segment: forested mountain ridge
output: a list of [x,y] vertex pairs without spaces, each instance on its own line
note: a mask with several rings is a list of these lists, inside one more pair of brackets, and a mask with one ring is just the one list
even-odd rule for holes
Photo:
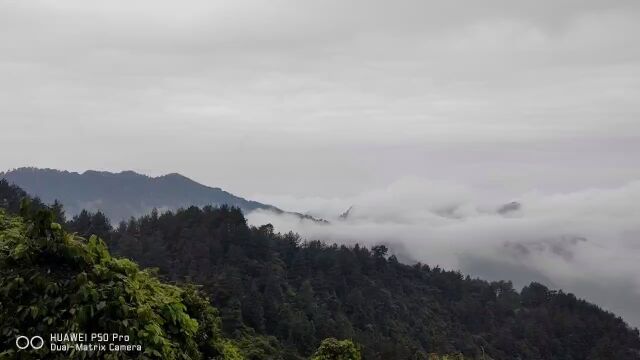
[[174,280],[188,279],[204,285],[216,306],[221,308],[225,332],[239,334],[248,326],[260,333],[275,336],[286,347],[303,356],[315,348],[319,340],[327,337],[350,338],[363,346],[364,359],[423,359],[430,353],[448,354],[461,352],[468,359],[640,359],[640,337],[637,329],[631,329],[622,319],[570,294],[549,289],[534,282],[518,293],[509,281],[489,282],[464,276],[460,273],[420,264],[412,266],[402,264],[381,245],[372,248],[331,245],[317,241],[305,242],[293,233],[275,234],[272,226],[248,227],[240,210],[232,208],[191,208],[161,215],[155,213],[121,225],[105,237],[116,252],[133,258],[148,266],[160,267],[161,273]]
[[[100,171],[88,171],[80,173],[50,169],[28,168],[19,168],[0,174],[0,178],[4,178],[33,195],[39,197],[46,203],[51,203],[55,200],[60,201],[71,215],[78,214],[81,210],[100,211],[106,214],[111,220],[116,221],[149,213],[152,209],[171,210],[189,206],[226,205],[237,207],[246,212],[258,209],[270,210],[279,213],[284,211],[274,206],[242,198],[218,188],[205,186],[177,173],[155,177],[151,177],[131,171],[116,173]],[[303,218],[315,220],[309,216],[293,213]]]
[[[199,283],[220,312],[223,333],[252,359],[302,359],[310,356],[325,338],[353,339],[359,346],[364,359],[429,359],[430,354],[462,354],[469,359],[603,359],[640,359],[640,335],[620,318],[572,295],[533,283],[518,293],[508,281],[488,282],[423,264],[411,266],[400,263],[382,245],[371,248],[331,245],[316,241],[305,242],[294,233],[276,234],[271,226],[249,227],[240,209],[225,206],[218,208],[210,207],[193,207],[163,214],[157,212],[122,223],[113,229],[104,214],[84,212],[68,221],[64,227],[81,236],[98,233],[116,254],[134,259],[144,267],[158,267],[162,276],[171,281]],[[14,209],[20,190],[0,180],[0,201]],[[246,339],[254,339],[254,346],[249,346]],[[65,214],[61,208],[56,213]]]

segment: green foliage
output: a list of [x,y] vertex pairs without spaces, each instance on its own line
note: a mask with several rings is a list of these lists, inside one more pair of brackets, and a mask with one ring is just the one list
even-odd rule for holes
[[323,340],[319,347],[309,360],[361,360],[361,353],[351,340],[338,340],[334,338],[330,338]]
[[[60,225],[52,221],[52,213],[41,209],[27,220],[9,216],[0,210],[0,333],[4,358],[49,358],[53,359],[80,358],[198,359],[205,358],[243,359],[233,343],[223,338],[220,331],[220,321],[215,310],[192,288],[184,289],[161,282],[149,271],[140,269],[132,261],[112,257],[103,241],[93,235],[88,241],[65,232]],[[16,336],[22,335],[47,337],[53,333],[73,333],[116,333],[130,336],[130,344],[140,344],[143,351],[119,352],[53,352],[46,346],[37,351],[18,351],[14,344]]]

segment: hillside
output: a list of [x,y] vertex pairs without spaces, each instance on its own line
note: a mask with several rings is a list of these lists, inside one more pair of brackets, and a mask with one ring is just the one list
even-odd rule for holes
[[[303,240],[293,233],[275,234],[272,226],[249,227],[240,209],[223,206],[219,207],[192,207],[164,214],[153,213],[122,224],[113,230],[102,214],[86,214],[63,225],[83,237],[98,231],[113,253],[133,259],[143,267],[158,267],[162,277],[176,283],[193,282],[199,284],[220,312],[222,334],[251,359],[302,359],[310,357],[326,338],[351,339],[360,346],[363,359],[428,359],[431,354],[461,354],[468,359],[586,359],[591,360],[640,359],[640,334],[618,317],[570,294],[534,283],[517,292],[509,281],[489,282],[423,264],[411,266],[400,263],[383,245],[370,248],[341,246]],[[18,189],[0,181],[0,199],[16,199]]]
[[[230,339],[223,334],[220,314],[196,286],[184,282],[181,286],[161,281],[153,270],[143,269],[129,259],[112,256],[104,242],[94,235],[87,239],[66,231],[55,220],[55,213],[49,207],[26,196],[21,200],[20,215],[16,217],[13,202],[17,197],[25,195],[23,191],[0,180],[0,262],[0,359],[134,359],[205,360],[279,359],[284,352],[275,338],[257,334],[249,328]],[[312,356],[312,360],[361,360],[358,348],[352,341],[329,338],[322,341]],[[33,348],[19,348],[19,338],[40,336]]]
[[100,210],[115,222],[148,213],[154,208],[165,210],[191,206],[220,205],[225,204],[239,208],[246,212],[258,209],[268,209],[281,213],[281,210],[269,205],[245,199],[234,195],[221,189],[205,186],[179,174],[172,174],[156,177],[151,177],[130,171],[115,173],[96,171],[87,171],[81,174],[72,172],[49,169],[27,168],[20,168],[0,174],[0,178],[6,178],[9,182],[17,185],[32,195],[40,197],[46,204],[58,200],[63,204],[70,215],[74,215],[85,209],[92,211]]

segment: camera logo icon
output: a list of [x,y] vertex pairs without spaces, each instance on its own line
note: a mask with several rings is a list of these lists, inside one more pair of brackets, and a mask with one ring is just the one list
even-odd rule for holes
[[26,336],[18,336],[16,339],[16,345],[18,349],[23,350],[29,348],[36,350],[41,349],[44,345],[44,341],[42,337],[38,336],[34,336],[30,338]]

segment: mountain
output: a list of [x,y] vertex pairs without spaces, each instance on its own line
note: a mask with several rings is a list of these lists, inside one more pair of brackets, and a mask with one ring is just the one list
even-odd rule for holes
[[[39,302],[48,301],[57,304],[44,280],[68,275],[69,269],[80,273],[74,277],[91,286],[103,286],[104,272],[129,263],[123,260],[112,263],[100,240],[89,240],[89,261],[79,269],[61,264],[65,256],[81,263],[86,258],[64,248],[82,241],[73,239],[77,234],[85,238],[97,231],[113,254],[132,259],[144,267],[158,268],[158,275],[174,284],[196,284],[218,310],[220,334],[217,338],[237,346],[247,359],[302,360],[310,356],[314,359],[358,359],[360,351],[363,359],[438,359],[434,354],[453,355],[443,358],[497,360],[581,359],[590,360],[628,359],[640,360],[640,333],[626,324],[621,318],[571,294],[533,283],[518,291],[507,281],[488,282],[451,271],[422,264],[404,265],[381,244],[370,248],[304,241],[294,233],[275,233],[272,225],[248,226],[240,209],[230,207],[191,207],[164,214],[155,212],[112,228],[103,215],[87,213],[61,225],[70,233],[58,236],[61,226],[50,223],[56,213],[64,213],[59,205],[52,206],[53,212],[46,216],[46,205],[33,201],[30,206],[16,206],[17,200],[26,194],[20,189],[0,179],[0,202],[11,213],[18,211],[25,220],[0,220],[0,271],[0,279],[9,285],[0,287],[12,301],[0,302],[0,313],[10,322],[10,314],[32,317],[27,326],[45,324],[38,316],[54,312],[50,306],[39,307]],[[82,307],[84,315],[103,317],[104,321],[118,320],[119,313],[104,314],[99,301],[96,314],[89,303]],[[16,271],[30,275],[41,274],[45,278],[25,283]],[[335,349],[354,355],[345,357],[330,355]],[[8,331],[24,330],[17,325],[9,323]],[[357,346],[341,341],[331,339],[351,339]],[[189,314],[194,318],[203,318],[197,311]],[[55,273],[59,265],[67,272]],[[93,254],[103,258],[99,261],[92,259]],[[68,292],[54,289],[62,296]],[[135,274],[134,267],[125,274]],[[95,295],[108,296],[111,291]]]
[[[75,215],[84,209],[91,211],[102,211],[114,222],[149,213],[154,208],[161,210],[175,210],[182,207],[214,205],[227,205],[239,208],[245,213],[259,209],[283,213],[284,211],[271,205],[245,199],[218,188],[202,185],[180,174],[174,173],[156,177],[151,177],[131,171],[116,173],[101,171],[88,171],[80,173],[50,169],[28,168],[20,168],[0,174],[0,178],[4,178],[47,203],[59,200],[65,207],[69,215]],[[291,212],[302,219],[321,221],[310,216]]]
[[516,212],[522,208],[522,204],[518,202],[514,201],[508,203],[501,206],[497,209],[497,213],[501,215],[504,215]]

